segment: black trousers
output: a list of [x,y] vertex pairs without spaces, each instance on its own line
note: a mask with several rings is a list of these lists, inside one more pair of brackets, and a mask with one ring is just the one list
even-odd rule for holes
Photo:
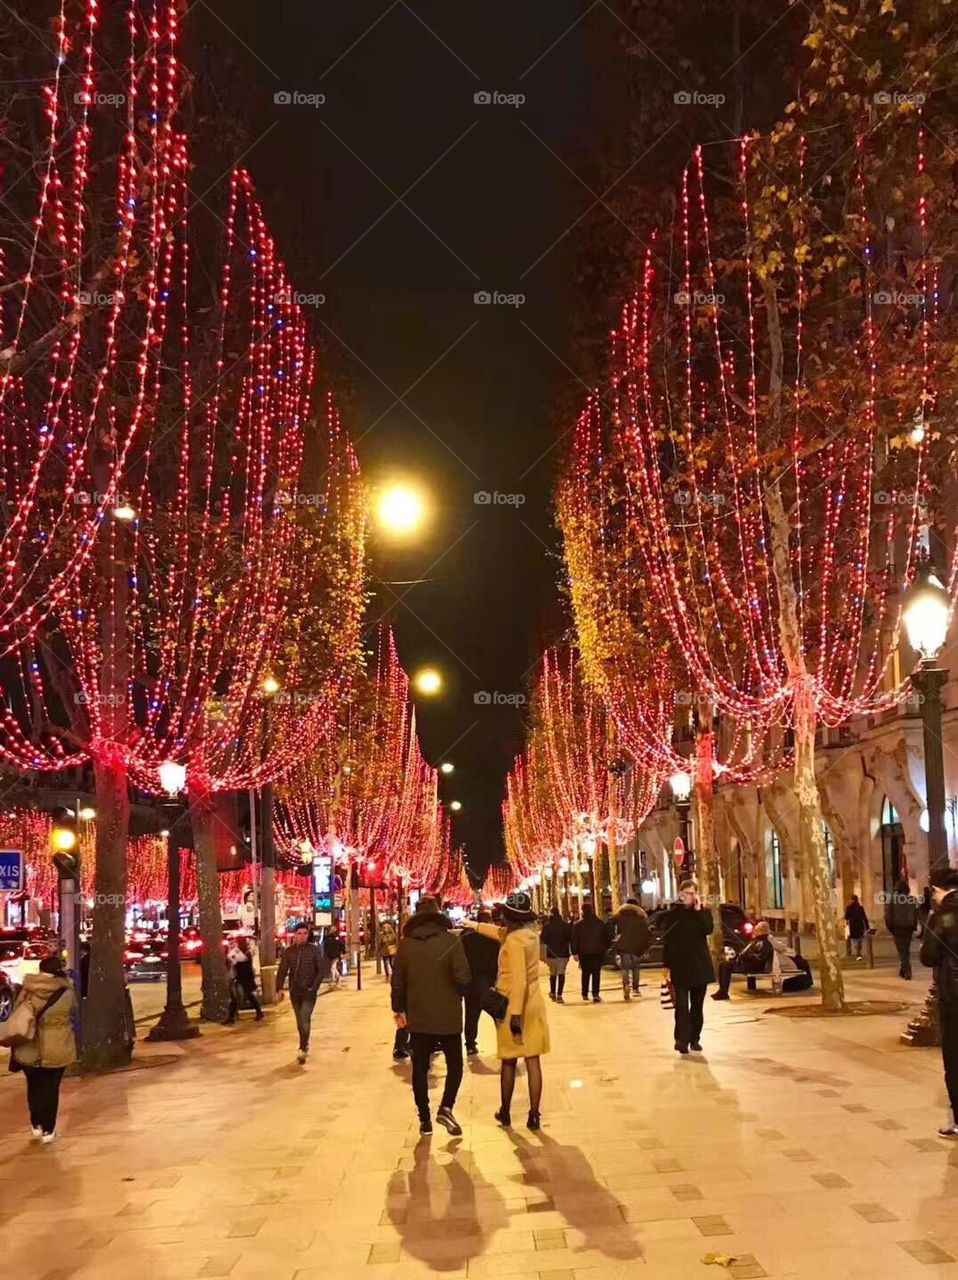
[[55,1132],[58,1109],[60,1087],[65,1068],[57,1067],[24,1066],[23,1070],[26,1078],[27,1097],[31,1126],[40,1128],[46,1135]]
[[691,987],[674,986],[675,1011],[674,1015],[675,1041],[678,1046],[688,1048],[691,1043],[697,1043],[700,1039],[704,1022],[703,1008],[707,987],[703,985]]
[[230,983],[230,1001],[227,1016],[227,1021],[235,1021],[239,1010],[239,999],[242,995],[259,1016],[263,1013],[256,993],[255,978],[251,983],[242,981],[237,979]]
[[604,956],[600,953],[592,955],[580,955],[579,960],[581,971],[581,992],[583,999],[588,998],[590,985],[593,997],[598,996],[600,988],[601,970]]
[[300,1050],[304,1052],[308,1050],[310,1036],[311,1020],[317,997],[317,992],[304,992],[290,993],[290,1000],[293,1010],[299,1035],[299,1042]]
[[911,978],[912,972],[910,951],[913,934],[911,930],[905,931],[898,930],[893,933],[894,940],[900,961],[900,975],[904,978]]
[[941,1042],[946,1088],[956,1124],[958,1124],[958,1004],[939,1003]]
[[493,983],[475,982],[464,997],[464,1038],[467,1049],[477,1047],[478,1026],[482,1009],[481,999],[484,993]]
[[463,1052],[461,1035],[438,1036],[427,1033],[411,1032],[409,1038],[412,1061],[412,1079],[414,1098],[420,1117],[425,1118],[430,1114],[428,1083],[428,1074],[433,1051],[437,1048],[442,1049],[446,1064],[446,1078],[441,1103],[441,1107],[454,1107],[463,1076]]

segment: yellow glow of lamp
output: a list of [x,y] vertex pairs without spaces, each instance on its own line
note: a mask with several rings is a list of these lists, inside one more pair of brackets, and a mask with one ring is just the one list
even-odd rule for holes
[[453,800],[450,804],[450,809],[455,812],[461,811],[462,807],[461,802],[457,800]]
[[415,689],[420,693],[427,696],[433,696],[439,693],[442,688],[442,678],[439,672],[433,668],[423,668],[416,673],[413,682]]
[[270,697],[275,695],[280,689],[280,683],[273,674],[269,674],[264,677],[261,686],[262,690],[265,695]]
[[405,482],[394,482],[382,489],[378,496],[375,506],[377,522],[384,531],[393,537],[402,538],[410,537],[420,529],[425,520],[426,510],[425,502],[419,490]]

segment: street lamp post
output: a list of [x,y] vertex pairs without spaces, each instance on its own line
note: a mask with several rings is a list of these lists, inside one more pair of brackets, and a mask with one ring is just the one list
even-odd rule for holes
[[[928,857],[930,874],[949,866],[945,820],[946,807],[942,729],[942,690],[948,676],[947,670],[937,665],[937,659],[945,643],[951,604],[949,596],[929,562],[919,570],[909,591],[902,615],[910,644],[920,656],[920,664],[909,678],[920,697],[928,819]],[[936,1046],[940,1044],[940,1031],[937,990],[933,981],[923,1006],[901,1037],[904,1043],[921,1046]]]
[[182,997],[182,978],[180,956],[180,902],[182,825],[186,817],[185,805],[180,797],[186,785],[186,767],[174,761],[167,761],[159,766],[160,781],[168,797],[162,806],[169,811],[167,839],[168,893],[167,918],[167,996],[162,1016],[145,1038],[150,1041],[167,1041],[194,1038],[199,1035],[199,1027],[189,1019]]
[[670,777],[669,782],[679,817],[681,838],[684,848],[684,857],[681,870],[684,878],[692,878],[694,874],[694,852],[692,847],[690,818],[692,779],[690,773],[678,771]]

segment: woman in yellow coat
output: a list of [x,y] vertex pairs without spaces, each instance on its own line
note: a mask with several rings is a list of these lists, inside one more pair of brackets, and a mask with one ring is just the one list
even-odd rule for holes
[[538,1130],[541,1124],[540,1109],[542,1089],[541,1055],[547,1053],[550,1047],[546,1010],[539,979],[540,947],[538,934],[532,927],[535,917],[530,896],[522,891],[511,893],[498,908],[503,921],[503,926],[466,922],[467,926],[500,942],[496,989],[508,998],[508,1011],[498,1027],[498,1056],[501,1062],[501,1106],[495,1117],[503,1127],[511,1124],[510,1111],[519,1057],[525,1059],[529,1084],[530,1108],[527,1124],[530,1129]]

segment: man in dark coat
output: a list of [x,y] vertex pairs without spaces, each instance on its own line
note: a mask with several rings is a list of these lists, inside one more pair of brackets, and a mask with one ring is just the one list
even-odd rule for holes
[[635,898],[629,898],[614,917],[615,935],[613,946],[618,955],[625,1001],[630,1001],[632,994],[640,995],[640,960],[649,948],[651,937],[647,914],[639,905]]
[[292,945],[285,951],[281,959],[277,976],[277,991],[282,999],[282,990],[288,976],[289,980],[290,998],[299,1035],[298,1061],[303,1065],[308,1057],[311,1020],[320,985],[329,972],[329,962],[316,945],[309,941],[309,924],[301,923],[295,929]]
[[668,972],[674,995],[675,1047],[680,1054],[701,1050],[701,1035],[704,1019],[703,1009],[707,986],[716,980],[707,940],[714,927],[712,912],[701,903],[694,881],[686,881],[680,887],[678,902],[668,911],[660,925],[660,935],[663,941],[663,963]]
[[912,938],[918,926],[918,899],[911,895],[908,879],[901,878],[896,885],[893,893],[886,902],[884,917],[886,926],[894,938],[900,961],[899,977],[910,980],[912,976],[911,955],[910,956]]
[[578,957],[581,972],[582,998],[585,1002],[589,997],[589,989],[591,984],[593,1003],[602,1002],[599,994],[602,964],[610,944],[610,932],[606,923],[597,916],[591,903],[583,903],[582,916],[573,926],[571,945],[572,953]]
[[549,970],[550,999],[560,1003],[564,1003],[565,976],[571,951],[573,925],[563,917],[557,906],[553,906],[550,913],[540,932],[540,941],[546,963]]
[[857,895],[853,895],[845,910],[845,918],[849,931],[850,948],[851,954],[858,959],[862,959],[862,948],[864,938],[870,926],[866,912]]
[[446,1078],[442,1100],[436,1118],[455,1137],[463,1132],[452,1111],[463,1076],[462,1030],[463,1026],[462,997],[470,987],[472,975],[462,943],[434,898],[425,897],[420,900],[414,914],[404,926],[393,968],[391,983],[392,1008],[398,1028],[408,1028],[413,1065],[412,1082],[422,1135],[433,1132],[428,1091],[428,1074],[432,1053],[437,1046],[443,1051],[446,1063]]
[[[472,975],[472,980],[464,998],[464,1034],[467,1056],[475,1056],[478,1052],[478,1027],[484,993],[495,984],[498,969],[499,945],[492,939],[472,930],[464,930],[460,937]],[[490,923],[492,918],[488,911],[483,910],[478,913],[476,918],[479,923]]]
[[931,878],[935,907],[925,926],[920,953],[922,963],[934,969],[937,990],[942,1053],[946,1087],[952,1111],[952,1120],[938,1131],[942,1137],[958,1138],[958,871],[950,869],[933,873]]

